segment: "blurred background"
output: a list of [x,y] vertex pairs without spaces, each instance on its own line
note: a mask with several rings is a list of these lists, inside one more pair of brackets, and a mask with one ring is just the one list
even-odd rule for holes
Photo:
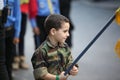
[[[120,80],[120,60],[116,54],[115,55],[114,48],[117,41],[120,37],[120,26],[117,25],[115,21],[112,22],[112,23],[106,30],[91,47],[86,53],[79,61],[78,63],[79,67],[79,72],[77,76],[73,77],[74,76],[69,77],[69,79],[67,80]],[[75,59],[82,51],[88,44],[96,35],[104,26],[110,18],[115,12],[116,10],[120,5],[120,0],[72,0],[71,6],[70,17],[74,26],[74,29],[72,33],[73,35],[72,41],[73,45],[71,49],[72,49],[72,54],[74,58]],[[14,80],[34,80],[33,74],[32,71],[33,71],[31,63],[31,57],[34,51],[34,45],[33,34],[31,26],[29,21],[28,19],[27,28],[27,29],[25,37],[25,51],[26,61],[30,67],[28,70],[18,69],[20,70],[13,71],[13,74]]]

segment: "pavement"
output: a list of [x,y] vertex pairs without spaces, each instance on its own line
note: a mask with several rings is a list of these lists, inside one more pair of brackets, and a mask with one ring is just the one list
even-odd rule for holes
[[[88,50],[82,57],[78,62],[79,68],[79,72],[77,76],[70,76],[68,80],[120,80],[120,60],[114,51],[114,48],[117,41],[120,37],[120,26],[117,25],[115,21],[114,20],[111,24],[105,31],[98,39]],[[73,43],[72,54],[74,59],[81,53],[88,44],[96,35],[104,26],[108,21],[113,14],[120,5],[120,2],[116,2],[112,1],[108,2],[105,1],[97,3],[92,2],[88,1],[80,0],[73,0],[71,9],[71,13],[70,15],[75,27],[74,31],[73,32]],[[31,63],[31,57],[34,51],[34,45],[33,34],[31,26],[28,20],[26,35],[25,36],[25,53],[27,61],[25,61],[29,64],[30,68],[27,70],[23,70],[21,69],[17,71],[13,71],[14,80],[34,80],[33,73],[33,69]]]

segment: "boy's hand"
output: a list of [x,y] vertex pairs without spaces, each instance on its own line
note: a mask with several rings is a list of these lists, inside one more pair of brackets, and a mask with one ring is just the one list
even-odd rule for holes
[[62,80],[67,80],[68,76],[67,74],[65,77],[64,72],[65,74],[64,70],[59,76],[59,79]]
[[70,70],[70,75],[74,75],[73,76],[77,75],[78,71],[78,67],[74,66],[73,67],[71,71]]

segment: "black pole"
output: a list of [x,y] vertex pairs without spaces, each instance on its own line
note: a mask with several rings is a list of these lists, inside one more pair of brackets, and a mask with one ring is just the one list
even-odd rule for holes
[[92,45],[100,36],[107,28],[112,22],[115,18],[115,14],[114,14],[107,23],[101,30],[93,39],[86,47],[80,54],[74,61],[68,68],[65,72],[64,76],[65,75],[67,75],[72,68],[80,59],[85,53]]

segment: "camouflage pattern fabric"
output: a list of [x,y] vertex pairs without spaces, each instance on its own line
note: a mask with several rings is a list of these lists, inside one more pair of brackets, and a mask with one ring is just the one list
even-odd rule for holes
[[62,44],[60,44],[57,46],[52,45],[52,44],[48,38],[47,37],[46,41],[44,41],[38,49],[37,48],[34,54],[33,53],[32,59],[31,59],[34,70],[33,72],[35,79],[36,80],[45,80],[41,78],[44,76],[42,75],[47,75],[45,74],[50,73],[55,75],[59,74],[58,75],[63,71],[65,71],[68,67],[69,66],[70,66],[73,61],[73,60],[70,49],[66,43]]

